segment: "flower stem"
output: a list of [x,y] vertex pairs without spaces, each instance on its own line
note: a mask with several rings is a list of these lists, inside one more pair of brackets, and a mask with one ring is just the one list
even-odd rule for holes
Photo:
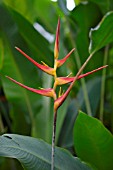
[[53,126],[53,130],[52,141],[52,147],[51,160],[51,170],[54,170],[54,165],[55,151],[55,143],[56,129],[56,125],[57,115],[57,111],[55,111],[54,114]]

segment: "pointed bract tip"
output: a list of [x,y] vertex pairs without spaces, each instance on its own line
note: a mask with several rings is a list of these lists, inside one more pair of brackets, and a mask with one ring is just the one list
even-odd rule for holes
[[16,50],[20,50],[20,48],[16,46],[15,47]]
[[74,52],[75,48],[73,48],[63,59],[57,60],[57,66],[59,67],[63,65],[73,52]]
[[51,97],[55,99],[56,98],[56,94],[54,90],[54,89],[49,88],[47,89],[35,89],[27,86],[19,82],[8,76],[4,76],[7,78],[18,85],[32,92],[42,95],[42,96]]
[[110,65],[104,65],[106,66],[101,66],[104,68],[108,67]]
[[20,53],[24,56],[37,67],[48,74],[52,75],[53,77],[55,74],[55,73],[54,69],[50,67],[46,64],[43,62],[43,65],[40,64],[33,59],[20,49],[21,48],[15,47]]
[[58,22],[56,32],[56,37],[54,51],[54,58],[57,59],[58,59],[59,51],[59,43],[60,29],[60,19],[58,17]]

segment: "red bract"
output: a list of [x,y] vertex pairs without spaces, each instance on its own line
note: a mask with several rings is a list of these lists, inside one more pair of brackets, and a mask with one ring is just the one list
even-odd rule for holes
[[[69,81],[69,79],[71,83],[72,82],[71,84],[65,93],[57,99],[55,101],[54,105],[54,109],[57,110],[63,103],[67,97],[73,86],[74,82],[78,79],[82,78],[95,72],[107,67],[109,65],[104,65],[106,66],[103,66],[99,68],[85,74],[79,75],[81,76],[76,76],[72,78],[66,77],[67,78],[62,77],[62,79],[61,84],[64,80],[64,84],[69,83]],[[68,82],[66,82],[66,78],[67,80]]]
[[60,28],[60,19],[58,19],[58,21],[56,33],[56,37],[54,51],[54,58],[57,59],[58,59],[59,51],[59,42]]
[[42,65],[38,63],[29,56],[19,48],[18,47],[14,47],[22,54],[30,61],[36,66],[40,69],[48,74],[53,75],[54,77],[55,73],[55,70],[52,68],[46,65]]
[[27,86],[15,80],[8,76],[6,76],[8,79],[22,87],[28,90],[33,92],[44,96],[56,98],[56,94],[54,90],[51,88],[46,89],[42,89],[38,90],[40,89],[35,89]]
[[[54,82],[58,85],[61,85],[69,83],[73,81],[75,77],[57,77],[55,81],[57,82]],[[87,76],[102,69],[107,67],[109,65],[105,65],[105,66],[100,67],[92,71],[86,73],[79,76],[78,76],[77,80]]]
[[72,53],[75,49],[74,47],[63,59],[59,60],[56,61],[57,65],[57,67],[59,67],[63,65]]

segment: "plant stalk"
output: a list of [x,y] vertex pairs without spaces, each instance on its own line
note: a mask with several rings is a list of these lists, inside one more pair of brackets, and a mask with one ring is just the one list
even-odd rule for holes
[[[86,86],[85,78],[83,78],[79,81],[81,81],[81,83],[83,90],[84,98],[86,107],[87,113],[89,116],[92,116],[92,113],[90,103],[88,94]],[[77,64],[78,69],[80,69],[82,65],[81,64],[80,58],[76,47],[76,43],[74,41],[72,37],[73,37],[71,31],[70,31],[69,36],[71,42],[73,47],[75,47],[76,51],[75,50],[74,54]],[[70,30],[70,28],[68,21],[67,22],[68,26],[69,30]]]
[[[100,103],[100,116],[99,117],[102,122],[103,122],[103,118],[104,108],[104,101],[105,89],[105,85],[106,73],[106,69],[103,69],[102,73],[102,77],[101,90],[101,95],[100,100],[101,98]],[[109,45],[108,44],[105,48],[105,52],[103,64],[104,65],[108,64],[107,63],[108,53],[109,49]]]
[[55,143],[56,129],[56,125],[57,115],[57,111],[55,111],[54,114],[53,127],[52,141],[52,147],[51,160],[51,170],[54,170],[54,166],[55,154]]
[[[54,170],[54,163],[55,149],[55,142],[56,130],[56,126],[57,114],[57,110],[55,110],[54,113],[53,130],[52,141],[52,146],[51,161],[51,170]],[[86,60],[77,73],[74,79],[74,80],[70,85],[67,91],[66,92],[66,97],[64,97],[64,99],[62,103],[63,103],[66,98],[68,95],[70,91],[78,77],[81,73],[89,61],[92,57],[95,52],[94,50]]]

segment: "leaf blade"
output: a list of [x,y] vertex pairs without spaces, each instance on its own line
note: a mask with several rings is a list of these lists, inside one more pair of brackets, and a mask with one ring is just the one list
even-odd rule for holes
[[109,43],[113,42],[113,34],[112,29],[113,31],[113,25],[111,24],[113,21],[113,12],[111,12],[113,11],[109,12],[104,16],[99,24],[93,29],[91,29],[90,34],[90,39],[89,52],[92,53],[96,52],[97,51]]
[[[43,141],[33,138],[25,136],[10,134],[5,134],[0,137],[0,155],[2,156],[6,156],[16,158],[23,164],[26,169],[31,170],[46,170],[50,169],[51,165],[51,146]],[[80,169],[81,170],[81,168],[85,170],[90,170],[90,168],[86,165],[83,162],[82,164],[78,158],[76,160],[75,158],[71,156],[71,154],[67,152],[68,151],[62,149],[56,148],[55,165],[55,169],[58,169],[67,170],[71,168],[71,170],[77,169],[78,170]]]
[[[74,144],[76,151],[77,155],[83,160],[89,163],[94,166],[98,169],[105,170],[109,169],[113,169],[113,160],[112,162],[113,154],[113,137],[111,133],[106,129],[100,121],[95,118],[90,117],[83,113],[84,112],[79,112],[79,114],[76,120],[74,128]],[[78,133],[80,132],[80,134]],[[78,131],[79,129],[79,132]]]

